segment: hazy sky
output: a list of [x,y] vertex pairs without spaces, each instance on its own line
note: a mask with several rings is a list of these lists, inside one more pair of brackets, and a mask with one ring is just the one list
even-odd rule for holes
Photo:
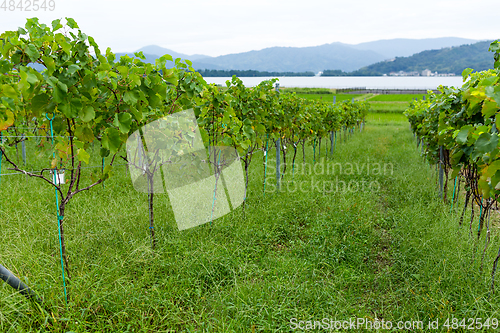
[[[115,52],[134,51],[144,46],[154,44],[186,54],[204,54],[213,56],[261,49],[273,46],[314,46],[333,42],[358,43],[382,39],[403,38],[459,37],[484,40],[500,38],[499,0],[422,0],[416,1],[394,0],[345,0],[341,1],[327,0],[177,0],[173,1],[145,0],[52,0],[55,5],[55,11],[25,11],[0,8],[0,31],[15,30],[20,26],[24,26],[26,18],[37,16],[42,23],[50,24],[53,19],[71,17],[75,19],[83,32],[94,37],[102,50],[109,46]],[[6,0],[17,4],[21,1],[26,4],[28,0]],[[45,0],[37,0],[40,4]]]

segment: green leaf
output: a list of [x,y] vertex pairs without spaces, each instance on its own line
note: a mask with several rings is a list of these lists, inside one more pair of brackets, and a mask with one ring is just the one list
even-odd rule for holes
[[14,113],[9,110],[5,110],[5,114],[0,117],[0,131],[6,130],[9,127],[13,125],[14,121]]
[[129,68],[126,66],[117,66],[117,69],[120,74],[124,77],[127,77],[128,75]]
[[120,133],[117,129],[113,128],[107,128],[104,133],[102,139],[102,146],[107,149],[109,149],[111,154],[112,154],[116,153],[121,146],[122,142],[120,135]]
[[456,165],[460,160],[464,153],[462,150],[457,150],[451,157],[451,161],[452,165]]
[[[85,143],[81,141],[77,140],[74,140],[74,146],[77,148],[83,148],[85,145]],[[78,128],[77,129],[78,131]]]
[[484,79],[480,82],[479,86],[492,86],[498,81],[498,77],[496,76],[492,76]]
[[77,29],[79,28],[77,24],[74,19],[66,17],[67,23],[69,27],[73,29]]
[[140,52],[135,52],[134,55],[138,58],[143,59],[141,60],[146,60],[146,58],[143,53],[142,51],[138,51]]
[[476,141],[474,145],[476,151],[483,154],[486,153],[490,152],[497,147],[498,142],[499,138],[496,134],[492,134],[485,132],[483,132]]
[[109,178],[113,175],[112,166],[110,165],[106,165],[103,170],[103,174],[101,178],[103,180],[105,180]]
[[243,131],[245,135],[249,138],[251,138],[255,133],[251,126],[246,125],[244,126],[243,127]]
[[0,73],[6,73],[12,70],[12,66],[8,61],[0,59]]
[[115,114],[115,118],[118,123],[118,126],[121,133],[125,134],[129,132],[132,119],[132,117],[130,113],[118,113],[120,114]]
[[47,78],[47,82],[54,90],[57,86],[58,79],[56,77],[52,76],[51,76]]
[[176,74],[174,69],[165,69],[167,70],[163,70],[163,78],[168,82],[174,85],[175,86],[177,86],[178,82],[178,78]]
[[55,40],[66,54],[70,55],[71,53],[71,49],[72,47],[70,43],[68,43],[67,39],[63,34],[59,33],[58,32],[55,36]]
[[90,156],[90,154],[86,152],[83,148],[79,149],[78,150],[77,155],[79,160],[86,163],[87,164],[89,164]]
[[139,122],[142,120],[142,116],[143,116],[142,112],[138,110],[135,107],[131,107],[129,111],[131,112],[135,120]]
[[27,74],[27,80],[32,86],[39,82],[39,81],[38,77],[33,73],[29,72]]
[[87,122],[88,122],[94,119],[95,117],[95,111],[93,106],[87,105],[89,106],[85,106],[81,111],[80,114],[82,121]]
[[3,96],[11,98],[16,101],[18,100],[18,95],[15,89],[11,86],[7,84],[3,84],[5,85],[2,85],[1,94]]
[[67,118],[71,119],[76,118],[78,114],[76,109],[72,108],[70,103],[65,102],[64,103],[60,103],[57,107]]
[[500,43],[497,39],[497,41],[492,42],[489,47],[489,50],[488,51],[497,53],[500,52]]
[[474,71],[472,68],[467,68],[463,70],[462,74],[463,82],[465,82],[470,74]]
[[488,199],[490,196],[490,187],[488,182],[482,179],[481,178],[478,182],[479,188],[482,193],[483,197],[486,199]]
[[60,19],[55,19],[57,20],[53,20],[52,23],[53,32],[61,28],[63,28],[62,24],[60,23]]
[[110,47],[109,46],[106,50],[106,59],[107,59],[109,63],[113,63],[116,58],[116,55],[112,52]]
[[130,79],[131,79],[135,87],[136,86],[140,86],[141,84],[141,80],[139,76],[140,75],[130,75]]
[[459,131],[461,132],[458,132],[456,139],[458,143],[465,144],[467,143],[467,137],[469,134],[469,128],[464,128]]
[[29,44],[25,50],[25,51],[28,55],[31,61],[32,62],[36,62],[40,56],[40,54],[37,47],[35,45],[31,44]]
[[160,62],[166,63],[166,61],[173,61],[173,57],[170,55],[166,54],[164,55],[163,55],[159,58]]
[[72,75],[73,74],[81,69],[79,65],[73,64],[72,64],[68,66],[68,74]]
[[450,179],[452,179],[458,176],[458,175],[462,168],[460,167],[462,166],[458,166],[453,168],[453,172],[451,174]]
[[135,91],[126,91],[123,98],[124,102],[130,105],[136,105],[139,97],[137,92]]
[[495,102],[489,101],[485,101],[483,104],[482,109],[482,113],[485,118],[488,118],[495,114],[498,110],[498,104]]
[[60,81],[57,82],[57,87],[63,92],[66,94],[68,92],[68,88],[67,85]]
[[67,94],[58,87],[57,87],[53,89],[53,97],[55,102],[58,103],[62,103]]
[[81,141],[86,143],[93,142],[95,138],[93,133],[91,129],[86,125],[82,126],[79,126],[76,128],[75,135]]
[[255,130],[260,133],[266,133],[266,129],[264,125],[262,124],[258,124],[255,126]]
[[55,63],[54,58],[43,55],[41,58],[42,60],[49,72],[49,74],[52,74],[55,70]]
[[495,100],[495,101],[500,107],[500,86],[489,86],[485,88],[485,95]]
[[483,174],[484,176],[488,178],[493,176],[499,169],[500,171],[500,160],[496,160],[484,169]]
[[108,155],[109,157],[110,151],[108,149],[104,148],[101,147],[100,152],[100,156],[103,158],[107,157]]
[[49,97],[47,94],[43,93],[42,94],[36,95],[31,99],[31,110],[35,112],[38,116],[43,112],[44,112],[48,104]]

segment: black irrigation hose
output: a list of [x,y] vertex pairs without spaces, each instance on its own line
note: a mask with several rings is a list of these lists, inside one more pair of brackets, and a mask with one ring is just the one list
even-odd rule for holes
[[33,300],[42,305],[42,299],[36,295],[37,294],[33,291],[25,284],[10,271],[2,265],[0,263],[0,278],[8,284],[13,288],[19,291],[20,293],[28,298]]

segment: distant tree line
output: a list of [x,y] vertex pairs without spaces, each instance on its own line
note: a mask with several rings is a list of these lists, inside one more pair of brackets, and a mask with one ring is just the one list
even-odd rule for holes
[[314,72],[306,71],[308,72],[274,72],[251,70],[218,70],[206,69],[202,70],[198,69],[197,71],[204,77],[231,77],[234,75],[238,77],[264,77],[295,76],[315,76]]

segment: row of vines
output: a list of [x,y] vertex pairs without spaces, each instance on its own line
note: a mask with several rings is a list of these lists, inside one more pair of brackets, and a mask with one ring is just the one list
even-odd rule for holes
[[[277,80],[265,81],[253,88],[247,88],[236,76],[223,87],[207,84],[199,74],[193,70],[190,62],[164,55],[153,64],[146,63],[142,53],[136,53],[134,58],[124,55],[118,60],[109,48],[103,54],[94,39],[81,31],[74,19],[56,20],[48,26],[33,18],[16,31],[5,31],[0,36],[0,154],[10,170],[40,179],[55,189],[58,206],[58,224],[61,242],[61,256],[65,261],[67,277],[69,272],[64,239],[64,218],[67,205],[75,195],[101,184],[113,174],[113,166],[121,159],[128,161],[124,146],[129,136],[147,124],[166,116],[187,109],[194,110],[205,146],[230,146],[237,150],[244,163],[248,185],[248,170],[254,152],[275,147],[280,152],[286,168],[287,148],[293,147],[293,164],[297,155],[297,146],[309,143],[320,148],[322,138],[332,138],[338,131],[351,131],[362,124],[368,108],[364,102],[346,102],[335,104],[306,100],[291,94],[280,93],[273,85]],[[37,137],[37,148],[46,159],[46,167],[36,172],[28,170],[14,158],[17,145]],[[103,162],[102,170],[92,174],[90,181],[81,175],[95,150],[99,152]],[[67,179],[63,184],[57,184],[51,174],[57,174],[58,169],[66,169]],[[155,230],[151,227],[153,240]]]
[[[500,154],[498,129],[500,128],[500,43],[496,41],[490,45],[489,51],[494,52],[494,69],[478,72],[469,69],[463,70],[463,87],[439,87],[440,94],[431,94],[430,99],[412,102],[405,113],[408,118],[413,132],[422,146],[422,151],[429,163],[438,165],[442,173],[442,196],[445,201],[449,201],[448,194],[449,180],[454,181],[452,202],[456,198],[462,183],[465,191],[465,203],[459,220],[462,226],[465,212],[470,204],[471,210],[469,228],[471,236],[477,233],[477,241],[486,230],[486,242],[481,263],[482,270],[486,250],[490,242],[491,232],[490,217],[500,198]],[[475,210],[479,210],[479,220],[477,231],[473,230]],[[492,289],[494,285],[494,274],[500,255],[500,251],[493,264],[492,279]]]

